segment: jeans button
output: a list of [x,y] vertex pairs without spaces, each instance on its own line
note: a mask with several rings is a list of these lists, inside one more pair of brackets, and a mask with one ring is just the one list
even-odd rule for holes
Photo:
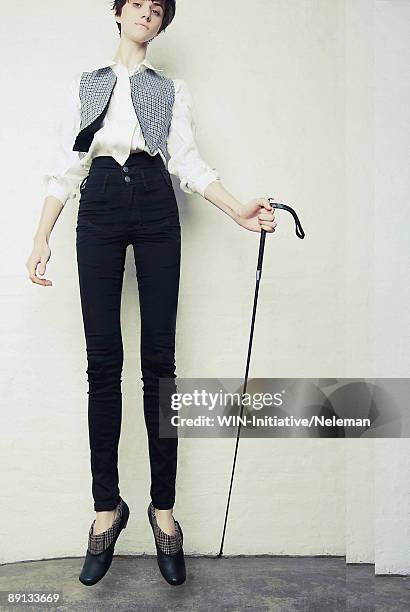
[[130,169],[126,166],[125,167],[124,165],[123,170],[126,174],[129,170]]
[[131,179],[129,176],[125,176],[125,182],[129,183],[131,180]]

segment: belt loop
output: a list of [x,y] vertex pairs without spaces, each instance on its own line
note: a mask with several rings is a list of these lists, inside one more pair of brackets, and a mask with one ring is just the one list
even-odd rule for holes
[[146,176],[143,169],[141,168],[140,170],[144,186],[145,189],[149,188],[148,187],[148,186],[146,182]]
[[103,185],[103,193],[105,193],[108,181],[108,171],[107,174],[106,173]]

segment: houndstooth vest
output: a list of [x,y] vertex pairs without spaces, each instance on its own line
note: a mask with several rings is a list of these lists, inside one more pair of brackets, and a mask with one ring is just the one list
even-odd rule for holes
[[[159,148],[166,158],[167,151],[167,139],[172,117],[172,111],[175,98],[175,89],[173,81],[151,69],[147,68],[130,76],[131,96],[134,108],[145,140],[152,155]],[[115,73],[109,66],[89,72],[83,72],[80,81],[79,93],[81,104],[81,121],[79,131],[73,147],[73,151],[80,151],[80,157],[84,156],[89,149],[95,133],[102,125],[117,78]]]

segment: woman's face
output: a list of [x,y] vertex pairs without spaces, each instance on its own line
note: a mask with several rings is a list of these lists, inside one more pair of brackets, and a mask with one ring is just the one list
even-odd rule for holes
[[120,17],[116,17],[116,21],[121,24],[121,36],[125,35],[133,41],[143,43],[156,36],[161,26],[164,14],[164,0],[141,0],[135,1],[127,0],[123,7],[122,12]]

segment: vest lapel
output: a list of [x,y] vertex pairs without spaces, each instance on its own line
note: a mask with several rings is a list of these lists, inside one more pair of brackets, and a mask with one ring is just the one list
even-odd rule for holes
[[88,151],[93,139],[94,134],[100,127],[107,112],[109,103],[117,78],[113,70],[109,66],[92,72],[84,72],[81,77],[79,94],[81,103],[81,118],[80,129],[73,147],[74,151]]
[[173,87],[170,85],[169,80],[159,75],[148,67],[146,70],[135,73],[130,77],[131,95],[135,111],[137,116],[146,142],[152,154],[159,146],[168,132],[170,121],[172,115],[173,95]]

